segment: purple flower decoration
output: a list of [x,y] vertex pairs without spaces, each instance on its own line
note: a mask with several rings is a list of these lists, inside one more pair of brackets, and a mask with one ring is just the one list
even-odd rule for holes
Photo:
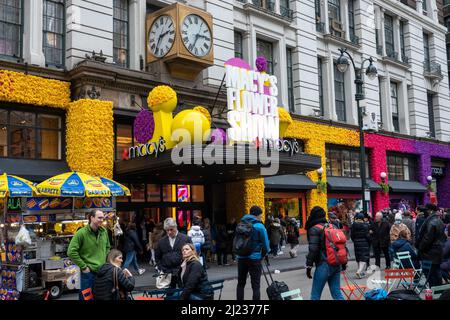
[[261,56],[257,57],[255,62],[257,70],[260,72],[266,71],[267,69],[267,61],[265,57]]
[[211,142],[215,144],[224,144],[226,141],[226,133],[224,129],[213,129],[211,135]]
[[142,143],[147,143],[153,136],[155,125],[153,115],[149,110],[145,109],[141,111],[136,117],[134,121],[134,134],[137,142]]

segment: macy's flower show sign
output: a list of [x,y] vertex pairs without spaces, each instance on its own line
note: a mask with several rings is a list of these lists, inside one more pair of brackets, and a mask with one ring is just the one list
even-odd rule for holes
[[227,94],[227,104],[228,110],[227,119],[230,126],[227,130],[228,138],[233,141],[240,142],[252,142],[266,140],[275,140],[279,139],[279,128],[278,99],[277,77],[276,76],[254,70],[244,61],[237,58],[229,59],[225,64]]

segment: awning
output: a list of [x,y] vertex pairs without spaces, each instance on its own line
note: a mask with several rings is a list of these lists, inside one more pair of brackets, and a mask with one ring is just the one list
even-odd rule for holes
[[316,188],[316,184],[307,177],[308,176],[302,175],[293,174],[289,175],[284,175],[268,177],[264,178],[265,186],[266,189],[279,189],[300,190],[308,190]]
[[[327,177],[328,188],[333,191],[361,191],[361,178],[335,177]],[[371,179],[366,179],[366,183],[368,186],[370,191],[374,191],[381,190],[381,187]]]
[[427,191],[427,188],[418,182],[414,181],[389,181],[389,184],[392,190],[392,192],[403,192],[418,193],[422,193]]
[[1,160],[0,173],[4,173],[16,175],[23,178],[27,179],[33,182],[41,182],[51,177],[65,172],[70,171],[66,162],[61,160],[39,160],[17,159],[5,158]]

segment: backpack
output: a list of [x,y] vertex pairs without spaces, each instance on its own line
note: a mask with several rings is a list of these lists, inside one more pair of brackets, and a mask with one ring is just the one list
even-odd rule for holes
[[288,241],[291,241],[296,239],[297,238],[298,238],[295,231],[296,226],[292,224],[289,224],[287,227],[287,235]]
[[237,226],[235,232],[235,236],[233,240],[233,252],[240,256],[247,256],[251,255],[255,248],[254,244],[252,245],[251,237],[254,231],[253,224],[259,222],[259,221],[254,222],[250,222],[245,220],[241,220]]
[[327,260],[328,264],[334,266],[347,264],[348,259],[347,258],[346,237],[342,230],[337,228],[331,224],[319,225],[319,224],[314,226],[324,231],[325,239],[325,244]]

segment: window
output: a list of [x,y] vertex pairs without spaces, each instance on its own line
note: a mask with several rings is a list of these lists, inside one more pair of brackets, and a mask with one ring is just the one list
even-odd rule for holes
[[[327,176],[349,177],[358,178],[361,176],[360,171],[360,152],[355,148],[345,148],[334,146],[327,146],[326,148]],[[366,176],[368,179],[370,175],[369,172],[368,157],[367,152],[365,156],[365,162]]]
[[430,70],[430,59],[429,40],[429,36],[427,33],[423,33],[423,37],[424,53],[424,66],[427,72],[428,71]]
[[252,0],[251,2],[255,5],[262,8],[266,9],[270,11],[275,11],[275,1],[273,0]]
[[401,58],[403,62],[408,63],[408,58],[406,57],[405,42],[405,34],[404,36],[405,28],[405,24],[407,24],[403,21],[400,21],[400,26],[399,24],[400,32],[400,44],[401,54]]
[[292,18],[293,17],[293,13],[291,9],[290,11],[289,0],[280,0],[280,14],[284,17]]
[[235,57],[243,59],[243,55],[242,34],[239,32],[235,31],[234,34],[234,49]]
[[22,0],[0,0],[0,55],[11,57],[22,57],[22,32],[23,34]]
[[444,24],[447,28],[447,32],[450,32],[450,16],[447,16],[444,21]]
[[294,90],[293,77],[293,72],[292,53],[292,49],[287,47],[286,51],[287,63],[287,75],[288,95],[288,100],[289,108],[290,112],[295,112]]
[[428,15],[427,2],[427,0],[423,0],[422,3],[422,7],[423,13],[424,15]]
[[323,88],[323,75],[322,64],[322,60],[319,56],[317,61],[318,65],[318,77],[319,95],[319,99],[320,115],[322,115],[323,117],[324,111],[324,107]]
[[344,73],[340,72],[337,68],[337,64],[334,64],[334,72],[335,94],[335,104],[337,116],[338,121],[341,121],[346,122],[345,97]]
[[147,184],[147,191],[146,189],[147,196],[146,201],[149,202],[160,202],[161,200],[161,189],[159,184]]
[[115,133],[115,160],[122,160],[123,154],[126,149],[128,153],[129,148],[134,145],[133,144],[133,126],[130,124],[116,124]]
[[269,74],[273,74],[273,44],[270,42],[265,41],[257,39],[257,56],[263,56],[266,58],[268,67],[267,66],[267,71]]
[[388,153],[387,158],[388,176],[389,180],[416,180],[415,174],[416,168],[416,163],[415,158],[411,156],[407,156],[399,154],[392,153]]
[[340,8],[340,0],[328,0],[328,4],[329,18],[337,21],[341,21]]
[[398,90],[397,83],[393,82],[390,83],[391,95],[391,100],[392,116],[393,128],[394,126],[394,131],[399,132],[399,115],[398,96]]
[[0,157],[59,160],[62,158],[62,118],[56,115],[10,110],[0,109]]
[[53,65],[59,67],[64,67],[64,49],[65,27],[65,15],[64,0],[45,0],[43,4],[43,49],[47,66],[48,65]]
[[348,7],[349,13],[348,11],[349,27],[349,33],[350,39],[353,43],[354,42],[355,36],[355,30],[354,11],[354,0],[348,0]]
[[113,27],[113,61],[117,64],[123,67],[128,67],[128,57],[129,27],[128,23],[129,19],[129,11],[128,0],[114,0]]
[[433,101],[434,95],[431,93],[427,93],[428,110],[429,124],[429,129],[430,135],[431,137],[435,137],[435,128],[434,115],[434,111],[433,107],[434,107]]
[[322,1],[318,0],[315,0],[315,8],[316,22],[321,22],[321,6],[320,2]]
[[394,39],[393,19],[390,15],[385,15],[385,38],[386,54],[388,57],[395,58]]

